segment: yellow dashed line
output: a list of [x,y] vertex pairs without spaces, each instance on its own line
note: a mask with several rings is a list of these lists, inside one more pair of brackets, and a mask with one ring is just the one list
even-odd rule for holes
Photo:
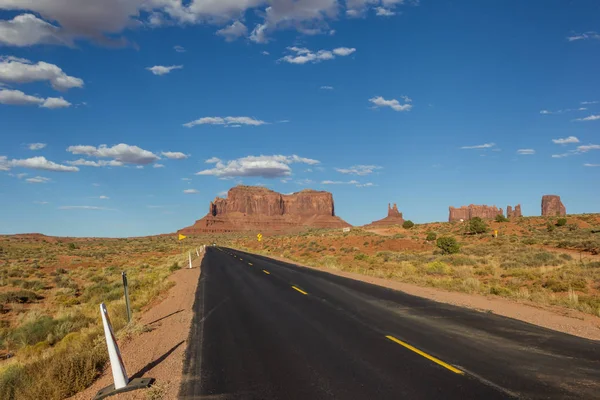
[[252,263],[248,263],[248,265],[253,266],[253,264]]
[[392,336],[387,335],[386,338],[414,352],[453,372],[459,374],[464,375],[464,372],[426,353],[398,339]]
[[270,272],[266,270],[263,270],[264,273],[268,275],[270,275]]
[[295,286],[292,286],[293,289],[303,294],[303,295],[307,295],[308,293],[299,288]]

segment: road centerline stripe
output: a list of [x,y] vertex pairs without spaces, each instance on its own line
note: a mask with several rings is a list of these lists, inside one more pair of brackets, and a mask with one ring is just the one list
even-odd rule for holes
[[292,286],[293,289],[303,294],[303,295],[307,295],[308,293],[299,288],[295,286]]
[[392,336],[388,335],[387,334],[386,338],[412,351],[449,370],[457,374],[464,375],[464,372],[443,361],[440,360],[400,340]]
[[248,263],[248,265],[253,266],[253,264],[252,263]]
[[268,275],[270,275],[270,272],[266,270],[263,270],[264,273]]

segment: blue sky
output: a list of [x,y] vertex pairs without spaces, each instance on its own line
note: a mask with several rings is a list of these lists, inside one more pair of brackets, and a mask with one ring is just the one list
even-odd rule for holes
[[416,222],[445,221],[449,205],[485,204],[501,206],[522,204],[524,215],[539,215],[542,194],[559,194],[570,213],[600,212],[600,4],[596,1],[524,1],[276,0],[190,0],[107,0],[103,2],[75,0],[0,0],[0,233],[38,232],[66,236],[133,236],[173,232],[205,216],[211,199],[238,183],[263,185],[285,194],[308,188],[332,191],[338,216],[357,226],[385,216],[388,202],[396,202],[406,217]]

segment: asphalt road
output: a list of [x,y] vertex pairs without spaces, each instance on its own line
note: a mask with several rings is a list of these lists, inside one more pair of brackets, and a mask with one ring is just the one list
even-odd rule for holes
[[600,398],[600,343],[560,333],[511,319],[434,302],[389,289],[226,248],[209,247],[202,263],[202,270],[194,307],[195,314],[186,355],[180,398],[225,399],[489,399],[522,398],[543,399]]

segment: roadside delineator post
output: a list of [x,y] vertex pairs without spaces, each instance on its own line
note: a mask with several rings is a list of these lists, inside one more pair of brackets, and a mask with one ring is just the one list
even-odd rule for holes
[[199,251],[200,250],[196,249],[197,256],[199,257]]
[[191,252],[189,252],[189,269],[193,268],[192,267],[192,263]]
[[101,302],[100,308],[109,357],[113,378],[113,384],[106,387],[97,392],[93,400],[100,400],[116,394],[149,387],[154,382],[154,378],[137,378],[130,381],[128,377],[114,333],[105,304]]

